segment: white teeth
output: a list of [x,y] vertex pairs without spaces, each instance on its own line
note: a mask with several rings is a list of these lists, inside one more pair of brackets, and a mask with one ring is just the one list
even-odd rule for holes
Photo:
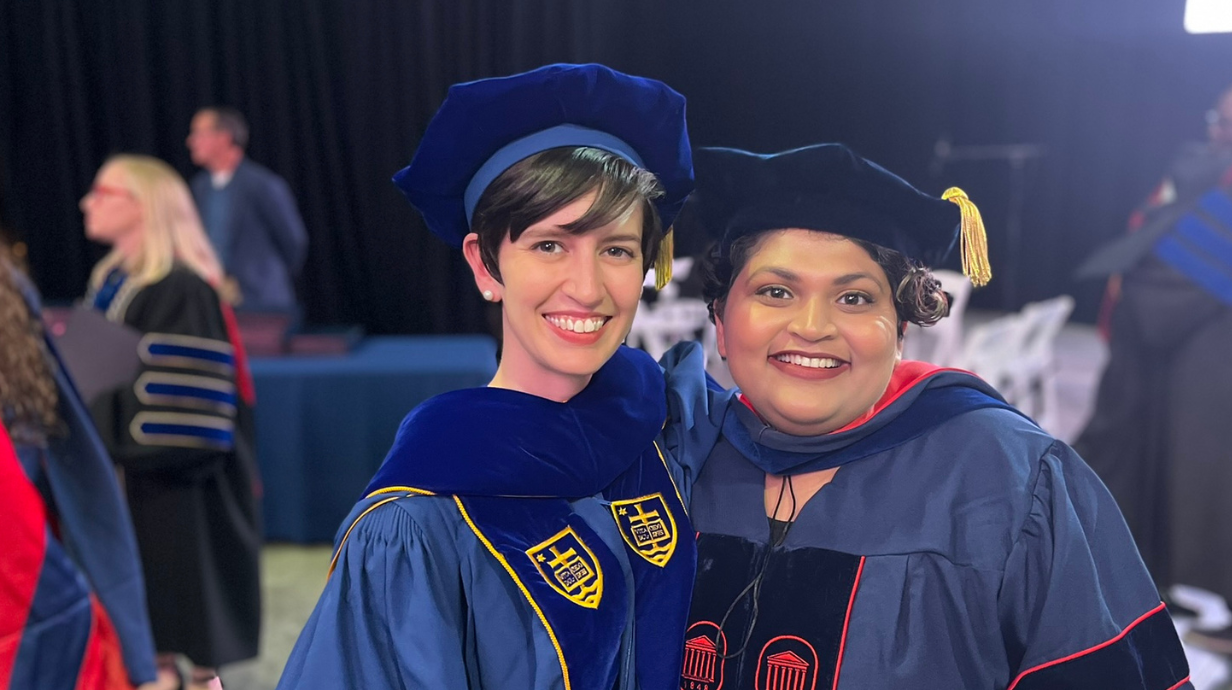
[[592,333],[601,329],[609,319],[606,317],[597,317],[582,319],[575,319],[568,317],[544,316],[550,323],[560,329],[577,333]]
[[839,367],[841,363],[839,360],[831,358],[812,358],[791,354],[776,355],[777,360],[799,366],[818,369],[819,368],[830,369]]

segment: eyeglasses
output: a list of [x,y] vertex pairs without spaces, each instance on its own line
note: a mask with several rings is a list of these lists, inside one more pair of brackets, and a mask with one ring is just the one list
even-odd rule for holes
[[90,189],[87,194],[91,196],[101,197],[110,196],[117,196],[133,198],[132,192],[121,187],[95,183]]

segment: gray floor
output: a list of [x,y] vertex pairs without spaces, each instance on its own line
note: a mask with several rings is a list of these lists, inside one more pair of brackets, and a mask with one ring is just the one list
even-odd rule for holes
[[[263,553],[265,621],[261,657],[256,660],[224,669],[222,675],[227,690],[273,690],[284,664],[323,587],[331,554],[328,546],[269,545]],[[1060,405],[1063,411],[1051,433],[1069,442],[1079,433],[1089,416],[1096,385],[1106,357],[1104,346],[1091,327],[1071,324],[1059,335],[1057,355]],[[1226,689],[1229,675],[1227,659],[1188,648],[1196,690]],[[1229,615],[1222,602],[1201,592],[1184,590],[1178,593],[1183,602],[1198,607],[1203,613],[1202,624],[1221,624]],[[1183,631],[1193,624],[1183,620],[1178,626]],[[977,323],[980,316],[967,317]]]
[[330,546],[304,546],[276,544],[266,546],[263,553],[263,622],[261,656],[256,660],[224,668],[221,674],[226,690],[274,690],[285,663],[324,586],[331,555]]

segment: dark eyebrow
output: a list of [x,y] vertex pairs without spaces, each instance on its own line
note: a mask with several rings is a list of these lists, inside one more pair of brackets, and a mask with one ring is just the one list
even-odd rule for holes
[[641,239],[639,236],[631,234],[621,234],[619,235],[615,235],[605,238],[605,242],[631,242],[640,243]]
[[[845,286],[863,279],[867,279],[877,284],[879,288],[885,289],[882,281],[878,281],[877,277],[872,274],[864,272],[857,272],[855,273],[845,274],[836,278],[832,283],[837,286]],[[771,273],[786,282],[793,283],[798,283],[802,281],[799,275],[785,268],[779,267],[766,267],[760,269],[750,276],[751,278],[761,273]]]
[[527,228],[522,234],[523,237],[551,239],[570,235],[570,233],[562,227],[553,225],[537,225]]
[[878,282],[875,276],[867,273],[859,272],[856,273],[846,274],[835,279],[833,284],[840,285],[847,285],[862,279],[872,280],[874,282]]
[[760,269],[754,273],[752,277],[764,272],[773,274],[785,281],[790,282],[799,282],[800,278],[797,274],[787,269],[778,267],[766,267]]

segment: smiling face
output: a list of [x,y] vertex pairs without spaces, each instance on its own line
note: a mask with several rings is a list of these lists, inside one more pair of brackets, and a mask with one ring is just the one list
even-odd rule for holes
[[761,416],[775,428],[789,434],[811,437],[840,429],[869,411],[883,394],[902,351],[892,290],[884,271],[862,247],[841,236],[816,231],[793,229],[764,233],[732,284],[724,304],[715,306],[719,353],[726,358],[734,381]]
[[500,282],[489,273],[480,255],[478,235],[471,233],[464,242],[464,250],[481,291],[489,291],[502,305],[504,339],[500,367],[492,384],[564,401],[583,388],[592,376],[612,356],[628,334],[641,295],[644,272],[641,238],[643,229],[642,204],[637,204],[611,222],[578,235],[563,228],[583,216],[597,197],[593,191],[568,204],[526,229],[515,242],[505,237],[498,254]]

